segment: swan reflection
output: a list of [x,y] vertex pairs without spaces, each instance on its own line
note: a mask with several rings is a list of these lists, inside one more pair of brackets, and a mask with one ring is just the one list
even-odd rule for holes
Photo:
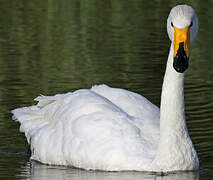
[[59,166],[49,166],[38,163],[33,161],[28,165],[30,169],[31,173],[30,174],[30,179],[33,180],[62,180],[66,179],[79,180],[100,180],[98,179],[105,180],[131,180],[129,179],[138,180],[199,180],[199,172],[181,172],[170,174],[160,175],[160,174],[137,172],[113,172],[91,171],[87,171],[79,169],[70,168]]

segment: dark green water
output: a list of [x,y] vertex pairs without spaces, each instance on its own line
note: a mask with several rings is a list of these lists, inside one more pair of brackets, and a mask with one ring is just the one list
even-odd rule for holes
[[170,9],[178,2],[171,0],[155,0],[151,1],[143,0],[100,0],[64,0],[60,1],[52,0],[47,1],[41,0],[32,1],[24,0],[6,0],[0,2],[0,178],[5,180],[16,179],[50,180],[55,179],[88,179],[110,179],[135,179],[146,180],[150,179],[165,180],[181,179],[192,180],[208,180],[213,178],[213,44],[213,1],[209,0],[201,1],[202,0],[181,1],[192,5],[197,13],[199,19],[200,29],[196,41],[192,44],[191,51],[190,67],[186,73],[185,84],[185,98],[187,122],[191,138],[199,155],[202,171],[194,173],[177,173],[164,176],[137,172],[110,173],[104,172],[91,172],[63,167],[48,166],[29,161],[29,156],[27,152],[27,143],[23,134],[19,133],[19,124],[12,121],[10,111],[15,108],[32,104],[34,98],[40,94],[49,95],[71,91],[81,88],[88,88],[95,84],[107,84],[111,86],[124,88],[142,94],[155,104],[159,105],[161,88],[170,43],[166,31],[166,20]]

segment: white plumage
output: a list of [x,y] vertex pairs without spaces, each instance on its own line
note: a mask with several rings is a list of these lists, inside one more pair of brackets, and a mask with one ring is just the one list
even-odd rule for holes
[[[163,84],[161,104],[161,111],[154,105],[141,95],[121,89],[115,88],[111,88],[105,85],[94,86],[90,89],[84,89],[76,91],[72,93],[60,94],[53,96],[40,96],[35,99],[39,104],[30,107],[26,107],[13,110],[13,118],[21,123],[20,130],[24,132],[31,147],[32,154],[31,159],[39,161],[46,164],[73,166],[86,169],[95,169],[112,171],[117,170],[158,171],[194,170],[199,168],[199,163],[198,158],[191,141],[185,124],[183,82],[184,74],[176,72],[172,66],[174,50],[172,42]],[[190,30],[194,38],[198,28],[197,18],[192,8],[186,5],[181,5],[173,8],[167,22],[167,27],[169,36],[172,41],[174,32],[170,24],[172,23],[180,28],[184,28],[189,25],[192,20],[194,23]]]

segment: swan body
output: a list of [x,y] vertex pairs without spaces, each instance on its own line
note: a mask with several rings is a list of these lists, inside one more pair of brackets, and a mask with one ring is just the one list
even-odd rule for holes
[[[12,111],[13,115],[13,119],[21,122],[20,131],[24,132],[31,147],[32,154],[31,159],[39,161],[46,164],[73,166],[86,169],[94,169],[112,171],[130,170],[143,171],[153,171],[162,172],[182,170],[195,170],[199,168],[199,160],[188,133],[185,120],[184,105],[184,75],[183,71],[188,67],[187,61],[188,51],[188,39],[184,40],[184,36],[175,34],[187,32],[191,42],[196,35],[198,28],[197,18],[192,7],[185,5],[179,5],[172,9],[167,21],[167,26],[168,34],[172,42],[168,59],[162,90],[160,109],[154,105],[141,95],[125,90],[102,85],[94,86],[90,89],[83,89],[64,94],[60,94],[53,96],[39,96],[34,100],[38,101],[37,105],[16,109]],[[181,42],[178,45],[173,42],[181,38]]]

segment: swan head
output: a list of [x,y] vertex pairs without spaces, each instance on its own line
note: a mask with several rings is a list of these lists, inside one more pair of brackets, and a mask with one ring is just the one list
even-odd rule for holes
[[194,40],[196,35],[198,31],[198,20],[196,15],[192,7],[188,5],[177,5],[171,9],[170,13],[167,20],[167,29],[168,35],[170,39],[172,42],[174,48],[173,61],[173,66],[176,71],[180,73],[183,73],[188,67],[189,53],[189,49],[190,43]]

